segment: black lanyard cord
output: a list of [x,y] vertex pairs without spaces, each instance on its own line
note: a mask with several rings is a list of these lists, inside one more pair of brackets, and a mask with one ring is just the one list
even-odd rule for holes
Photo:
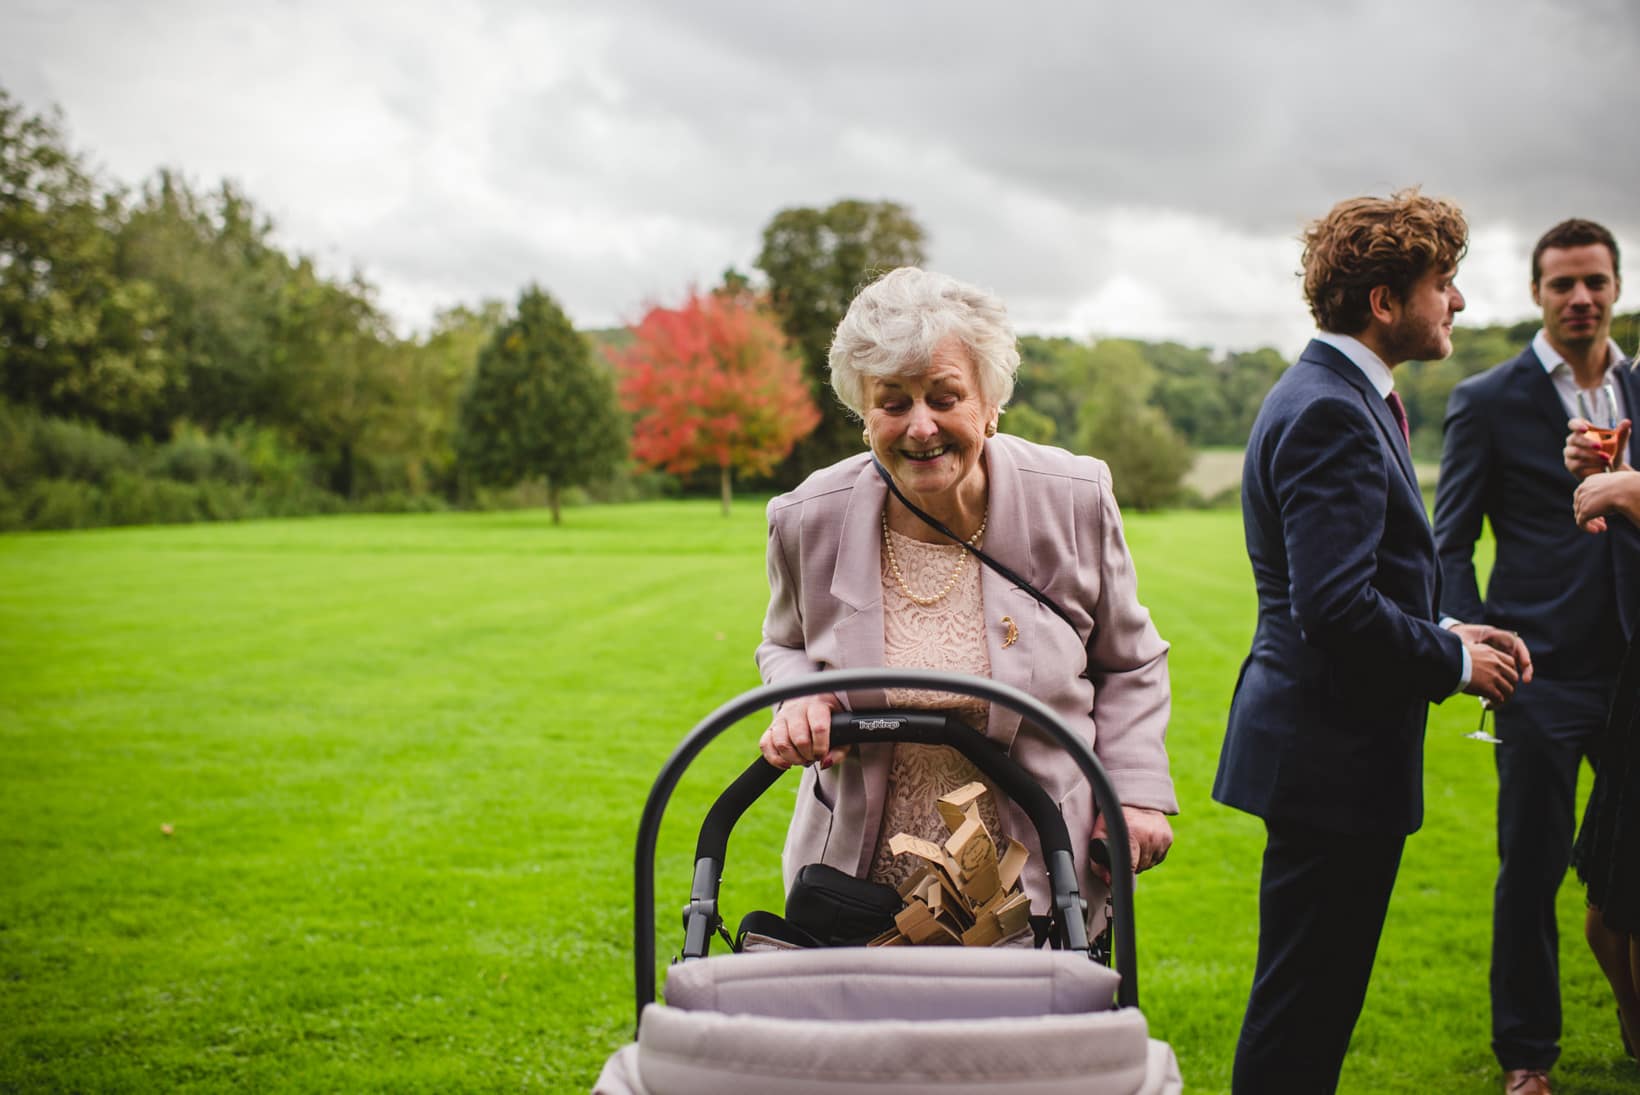
[[1056,602],[1012,570],[976,546],[969,543],[944,524],[909,501],[901,491],[890,474],[873,454],[872,462],[877,472],[895,498],[913,514],[925,523],[975,555],[985,564],[1020,589],[1026,592],[1064,621],[1080,639],[1081,633],[1067,612]]

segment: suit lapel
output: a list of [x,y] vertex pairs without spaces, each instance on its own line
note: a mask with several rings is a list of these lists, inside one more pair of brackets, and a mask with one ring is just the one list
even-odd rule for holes
[[1557,438],[1563,438],[1567,431],[1567,413],[1552,379],[1533,349],[1529,347],[1514,360],[1517,375],[1511,378],[1512,389],[1528,393],[1528,399],[1534,410],[1552,429]]
[[1386,401],[1376,390],[1362,371],[1341,352],[1323,342],[1311,341],[1299,360],[1308,360],[1331,370],[1351,385],[1361,397],[1369,413],[1377,425],[1386,449],[1392,453],[1406,483],[1415,493],[1421,495],[1407,442]]

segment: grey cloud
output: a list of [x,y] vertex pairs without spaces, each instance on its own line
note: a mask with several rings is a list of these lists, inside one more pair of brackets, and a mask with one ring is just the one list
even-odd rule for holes
[[[190,0],[157,9],[99,0],[14,1],[16,36],[0,41],[0,72],[30,107],[61,101],[77,143],[110,157],[130,182],[168,162],[207,180],[235,177],[289,229],[292,246],[346,258],[400,299],[511,297],[527,279],[552,287],[580,322],[607,322],[755,255],[762,227],[779,208],[851,197],[899,199],[929,228],[933,263],[994,287],[1037,326],[1066,330],[1097,300],[1161,300],[1155,334],[1243,343],[1258,325],[1293,312],[1297,294],[1284,256],[1301,226],[1341,197],[1414,183],[1462,202],[1476,230],[1503,229],[1525,249],[1545,226],[1572,213],[1606,221],[1626,242],[1640,235],[1640,208],[1631,197],[1640,148],[1627,134],[1639,103],[1640,7],[1631,0],[1384,0],[1061,4],[841,0],[821,5],[770,4],[761,0],[608,0],[597,7],[502,0],[461,8],[299,0],[242,13]],[[1245,293],[1217,294],[1206,277],[1245,278]],[[1255,275],[1236,263],[1236,249],[1258,251]],[[1154,223],[1167,242],[1146,246],[1144,228]],[[1110,289],[1122,278],[1138,284],[1126,298]]]
[[[1140,13],[1113,5],[1026,5],[984,18],[933,18],[929,6],[861,4],[793,6],[734,3],[628,5],[641,34],[690,44],[708,26],[718,53],[728,50],[792,100],[821,112],[819,130],[850,124],[936,139],[1009,184],[1074,203],[1152,204],[1202,213],[1251,230],[1284,231],[1350,193],[1418,182],[1528,226],[1558,220],[1567,201],[1593,205],[1633,228],[1632,180],[1640,170],[1640,142],[1613,139],[1639,105],[1640,8],[1625,0],[1572,4],[1535,0],[1503,6],[1490,2],[1225,5],[1207,0],[1178,0]],[[705,118],[701,102],[738,106],[717,65],[694,67],[690,48],[678,48],[673,66],[652,63],[629,75],[658,108]]]

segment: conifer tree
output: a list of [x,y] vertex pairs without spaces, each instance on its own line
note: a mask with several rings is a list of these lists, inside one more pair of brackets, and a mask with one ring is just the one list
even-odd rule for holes
[[501,326],[481,352],[474,377],[461,406],[457,450],[461,467],[481,485],[509,486],[531,477],[545,477],[554,525],[560,523],[562,489],[587,484],[613,472],[624,457],[625,433],[611,378],[552,297],[534,285],[522,292],[515,316]]

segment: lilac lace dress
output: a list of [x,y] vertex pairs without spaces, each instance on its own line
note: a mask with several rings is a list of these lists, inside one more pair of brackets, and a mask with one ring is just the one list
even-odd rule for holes
[[[969,557],[947,595],[927,607],[909,599],[896,581],[884,552],[882,575],[886,666],[942,670],[989,677],[991,667],[985,638],[980,562]],[[914,855],[892,856],[887,842],[901,831],[941,843],[949,835],[935,805],[939,797],[984,776],[963,756],[949,747],[900,743],[895,746],[878,841],[868,873],[869,879],[898,886],[923,865]],[[920,597],[931,597],[945,587],[963,550],[953,544],[926,543],[890,531],[894,553],[907,586]],[[920,690],[892,689],[886,694],[890,706],[952,711],[983,734],[988,720],[988,702],[974,698]],[[982,808],[982,817],[994,841],[1001,840],[995,789]]]

